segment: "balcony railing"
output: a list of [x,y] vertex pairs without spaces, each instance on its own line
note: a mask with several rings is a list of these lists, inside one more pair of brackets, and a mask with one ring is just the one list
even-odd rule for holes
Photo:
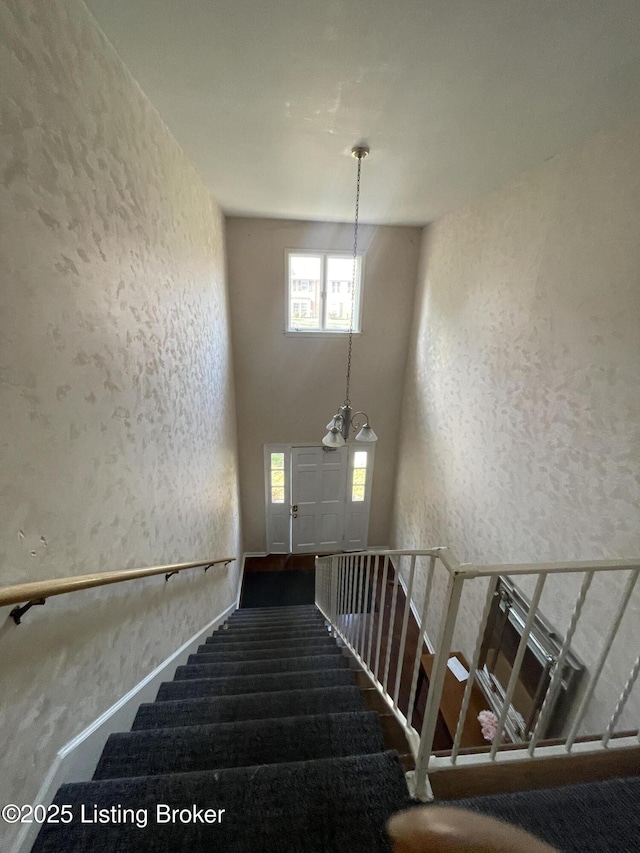
[[[405,729],[417,763],[410,782],[414,795],[425,800],[431,796],[429,778],[440,770],[621,749],[640,746],[640,733],[637,728],[621,733],[618,729],[640,671],[640,655],[636,656],[626,679],[621,679],[615,695],[598,689],[625,615],[637,622],[637,611],[629,606],[640,572],[640,560],[484,565],[460,564],[446,547],[414,551],[373,551],[316,558],[316,603],[348,648],[353,652]],[[461,746],[473,693],[481,687],[486,691],[487,671],[480,664],[490,631],[490,622],[501,577],[517,588],[522,582],[531,593],[506,672],[495,719],[495,734],[485,748],[468,750]],[[555,653],[549,656],[529,727],[515,743],[509,722],[517,692],[522,690],[521,670],[539,624],[547,624],[539,609],[543,591],[550,576],[581,574],[580,590],[563,614],[564,634],[556,637]],[[585,627],[599,640],[562,727],[561,736],[550,742],[544,737],[564,683],[577,630],[584,629],[585,609],[595,577],[613,573],[619,582],[608,584],[610,605],[605,625],[602,607],[597,610],[599,622]],[[454,641],[469,658],[468,672],[450,749],[443,751],[433,745]],[[421,721],[415,705],[425,651],[432,652],[427,699]],[[599,708],[609,707],[597,738],[585,737],[584,722],[597,697]],[[620,673],[619,643],[616,647],[616,666],[606,670],[609,684],[612,672]],[[632,631],[637,643],[638,624]]]

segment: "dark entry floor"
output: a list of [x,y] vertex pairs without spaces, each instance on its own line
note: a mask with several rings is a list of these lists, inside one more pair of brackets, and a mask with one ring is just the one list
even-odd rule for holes
[[304,605],[313,604],[315,600],[315,561],[313,555],[269,555],[265,557],[251,557],[246,559],[240,608],[273,607]]

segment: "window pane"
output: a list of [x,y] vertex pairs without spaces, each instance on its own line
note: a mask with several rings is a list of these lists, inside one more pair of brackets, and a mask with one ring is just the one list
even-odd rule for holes
[[321,256],[291,255],[290,260],[289,301],[289,308],[290,328],[300,330],[318,330],[321,326],[321,297],[322,293],[321,280]]
[[365,485],[354,485],[352,489],[352,501],[356,502],[365,501]]
[[284,487],[272,487],[271,492],[271,499],[272,503],[284,503]]
[[284,469],[284,453],[271,453],[271,469]]
[[367,466],[368,451],[358,451],[354,453],[354,468],[366,468]]
[[353,267],[353,257],[327,257],[327,277],[329,281],[345,280],[351,284]]
[[353,485],[365,485],[366,479],[366,469],[354,469],[353,476]]
[[273,470],[271,473],[271,478],[272,486],[285,486],[285,475],[284,471]]
[[[334,331],[348,331],[351,323],[352,297],[353,267],[353,258],[337,257],[328,257],[326,274],[328,283],[326,297],[327,302],[326,315],[326,329]],[[358,285],[358,275],[359,263],[357,259],[356,264],[356,289]],[[356,309],[358,300],[356,291]]]

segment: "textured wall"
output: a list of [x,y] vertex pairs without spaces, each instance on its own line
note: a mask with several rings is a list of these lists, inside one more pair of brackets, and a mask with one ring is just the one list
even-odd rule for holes
[[[448,544],[462,561],[503,562],[640,557],[640,128],[633,126],[595,136],[584,146],[425,229],[413,333],[405,386],[402,435],[394,519],[395,543],[407,547]],[[589,725],[597,728],[631,666],[640,634],[640,599],[638,595],[625,621],[613,668],[606,675]],[[591,665],[620,579],[600,580],[590,597],[590,624],[576,640],[578,651]],[[577,578],[551,580],[542,601],[542,610],[562,631],[575,598]],[[458,644],[470,646],[471,608],[476,608],[482,582],[474,581],[475,592],[465,598]]]
[[[1,126],[0,165],[0,284],[1,288],[0,409],[2,413],[0,504],[0,582],[4,585],[87,572],[235,554],[239,551],[235,423],[226,291],[223,220],[207,191],[158,116],[98,30],[83,5],[75,0],[4,0],[0,5]],[[0,666],[2,674],[0,801],[27,802],[34,796],[57,750],[233,600],[237,565],[225,572],[196,572],[165,582],[160,578],[55,599],[30,613],[20,628],[8,620],[8,607],[0,615]]]
[[[263,443],[320,442],[330,419],[344,399],[347,352],[347,336],[317,337],[285,335],[286,249],[352,251],[354,226],[335,224],[263,219],[227,218],[227,236],[237,398],[243,533],[247,551],[264,551],[266,545],[264,493]],[[351,395],[355,409],[365,409],[379,438],[376,448],[369,535],[369,544],[387,544],[397,453],[398,419],[418,261],[421,230],[413,227],[360,227],[359,248],[366,251],[363,296],[362,334],[354,338]]]

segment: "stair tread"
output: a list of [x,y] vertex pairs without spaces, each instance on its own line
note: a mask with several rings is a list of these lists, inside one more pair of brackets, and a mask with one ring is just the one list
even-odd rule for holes
[[294,639],[299,642],[314,638],[332,638],[326,628],[313,628],[313,629],[264,631],[246,630],[237,631],[233,629],[218,631],[206,638],[205,643],[215,645],[233,642],[258,641],[267,640]]
[[271,616],[265,615],[259,615],[244,617],[233,614],[226,620],[226,624],[243,625],[251,626],[250,625],[305,624],[327,624],[325,619],[321,614],[311,615],[290,616],[284,615]]
[[215,722],[233,722],[238,720],[271,718],[277,715],[294,714],[301,716],[325,712],[356,711],[367,710],[361,691],[356,686],[332,686],[265,693],[252,693],[233,696],[202,697],[141,704],[131,729],[139,730]]
[[313,714],[306,717],[287,716],[275,718],[118,733],[110,735],[94,775],[95,780],[100,779],[268,764],[380,752],[385,749],[378,714],[370,711]]
[[287,623],[283,624],[255,625],[242,625],[225,623],[214,632],[210,637],[216,637],[232,635],[236,635],[241,636],[253,634],[260,636],[268,636],[274,634],[329,634],[327,626],[323,624],[291,624]]
[[[232,850],[247,853],[262,853],[286,849],[287,853],[325,853],[329,851],[357,853],[388,853],[389,845],[383,828],[390,815],[410,804],[401,764],[396,753],[385,752],[372,755],[165,775],[151,778],[146,776],[63,785],[53,802],[72,805],[74,822],[66,826],[44,824],[32,853],[123,853],[146,853],[150,850],[198,853],[227,853]],[[140,828],[133,823],[105,825],[78,822],[82,803],[92,814],[94,805],[100,809],[127,803],[149,816],[148,826]],[[221,821],[209,825],[198,822],[158,824],[155,819],[158,803],[192,810],[194,806],[226,810]],[[314,792],[312,796],[301,796],[304,791]]]
[[343,655],[341,650],[334,642],[325,645],[311,646],[303,646],[295,645],[287,647],[263,648],[254,648],[248,654],[246,650],[230,651],[226,649],[212,649],[211,645],[201,645],[194,656],[210,657],[212,661],[259,660],[266,660],[271,658],[304,657],[335,655]]
[[[279,648],[300,647],[300,639],[288,637],[264,640],[238,640],[224,644],[227,651],[242,650],[248,650],[262,648]],[[316,647],[324,645],[330,647],[335,647],[335,640],[328,636],[324,637],[314,637],[305,639],[305,646],[311,646]],[[209,642],[204,645],[212,645]]]
[[260,675],[270,673],[299,672],[312,670],[340,668],[347,668],[350,664],[345,657],[338,655],[314,656],[239,662],[199,662],[196,655],[196,663],[189,659],[188,665],[178,666],[174,679],[179,680],[194,678],[231,677],[246,675]]
[[241,607],[234,612],[238,613],[249,613],[262,611],[273,612],[283,612],[306,611],[320,612],[315,604],[300,604],[296,605],[280,605],[276,606],[254,607],[250,608],[246,607]]
[[256,676],[236,676],[229,678],[214,678],[188,679],[161,683],[156,701],[167,699],[186,698],[207,695],[232,695],[246,693],[265,692],[292,689],[301,689],[305,687],[339,685],[353,685],[353,676],[349,669],[332,669],[327,670],[279,673]]

